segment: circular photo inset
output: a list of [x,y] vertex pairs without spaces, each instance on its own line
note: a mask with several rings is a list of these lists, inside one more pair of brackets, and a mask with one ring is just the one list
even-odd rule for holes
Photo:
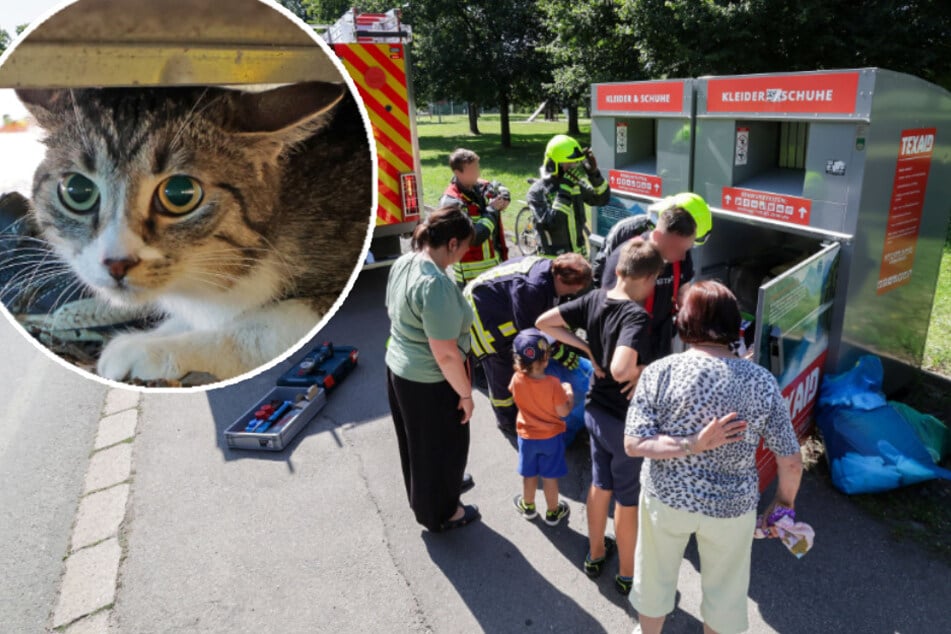
[[0,88],[12,89],[25,114],[13,133],[0,135],[0,300],[20,329],[70,366],[103,379],[151,387],[211,386],[267,368],[310,338],[340,305],[365,257],[374,211],[374,159],[363,104],[339,62],[310,28],[269,2],[238,0],[223,5],[207,0],[78,0],[28,29],[0,65]]

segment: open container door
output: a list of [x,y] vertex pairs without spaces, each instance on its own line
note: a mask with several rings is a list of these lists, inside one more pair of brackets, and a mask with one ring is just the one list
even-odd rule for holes
[[[753,359],[770,370],[777,379],[791,416],[797,437],[801,440],[811,432],[814,408],[818,394],[820,381],[829,350],[837,276],[841,246],[838,242],[825,243],[819,252],[799,263],[760,287],[758,295]],[[757,465],[760,476],[760,488],[764,490],[776,475],[776,463],[773,455],[761,441],[757,453]]]

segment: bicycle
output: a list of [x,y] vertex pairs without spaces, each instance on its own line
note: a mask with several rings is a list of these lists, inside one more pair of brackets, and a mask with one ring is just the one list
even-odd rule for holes
[[[516,215],[514,228],[516,245],[523,256],[535,255],[539,249],[539,237],[534,225],[534,218],[532,210],[527,204],[527,201],[519,200],[518,203],[522,205]],[[530,185],[534,183],[536,179],[530,178],[526,180]]]

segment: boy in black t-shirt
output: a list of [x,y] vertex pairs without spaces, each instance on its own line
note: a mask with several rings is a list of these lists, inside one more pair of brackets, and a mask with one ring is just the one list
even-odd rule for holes
[[[623,594],[628,594],[632,583],[637,524],[640,460],[628,457],[624,450],[624,423],[630,396],[644,364],[650,360],[649,315],[637,302],[645,300],[652,292],[658,275],[664,267],[664,261],[656,245],[636,237],[623,245],[616,269],[617,279],[612,289],[600,289],[548,311],[539,317],[535,326],[560,341],[580,349],[589,355],[595,368],[595,379],[585,411],[585,421],[591,440],[592,484],[587,501],[590,550],[584,562],[584,570],[591,578],[600,575],[605,561],[616,544],[619,554],[619,573],[615,578],[616,588]],[[615,500],[615,541],[604,536],[612,496]],[[574,329],[585,329],[587,343],[574,334]]]

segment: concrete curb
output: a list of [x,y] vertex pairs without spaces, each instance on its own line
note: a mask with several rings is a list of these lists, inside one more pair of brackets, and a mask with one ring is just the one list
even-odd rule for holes
[[139,418],[140,392],[112,388],[106,395],[95,442],[73,527],[58,598],[51,614],[51,628],[69,634],[100,634],[108,631],[112,605],[115,600],[119,569],[124,549],[118,532],[126,517],[132,474],[132,447]]

